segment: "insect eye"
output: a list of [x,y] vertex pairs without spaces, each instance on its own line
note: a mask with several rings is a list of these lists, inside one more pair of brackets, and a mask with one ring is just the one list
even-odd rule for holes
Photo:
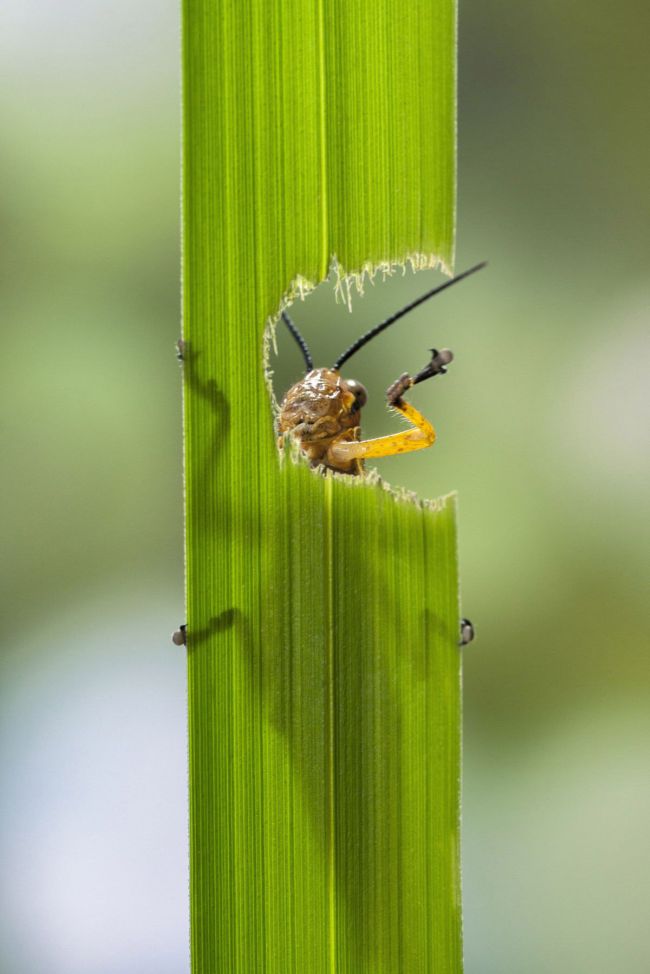
[[355,408],[360,409],[366,404],[368,396],[365,387],[359,382],[355,380],[346,380],[346,384],[349,390],[355,397]]

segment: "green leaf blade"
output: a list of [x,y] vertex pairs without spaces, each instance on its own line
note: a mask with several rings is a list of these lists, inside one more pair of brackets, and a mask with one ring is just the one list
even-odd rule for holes
[[323,476],[278,455],[262,362],[263,330],[294,283],[306,287],[324,277],[333,258],[349,274],[405,260],[450,265],[453,253],[454,167],[454,4],[446,0],[398,9],[394,3],[289,2],[251,5],[184,0],[184,312],[192,964],[195,974],[299,974],[461,971],[458,847],[460,676],[454,505],[450,499],[435,509],[399,498],[373,481]]

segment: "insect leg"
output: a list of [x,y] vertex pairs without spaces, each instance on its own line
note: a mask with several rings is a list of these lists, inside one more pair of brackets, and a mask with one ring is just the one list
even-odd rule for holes
[[327,452],[327,460],[335,466],[355,459],[378,458],[416,450],[432,446],[436,438],[435,429],[423,415],[407,402],[402,400],[392,405],[413,424],[413,428],[399,433],[359,442],[355,442],[336,440]]
[[460,625],[460,640],[459,645],[463,646],[469,644],[475,637],[475,630],[471,620],[462,617]]
[[183,624],[173,633],[171,638],[173,643],[178,646],[185,645],[187,644],[186,624]]
[[379,458],[422,449],[433,445],[436,439],[436,431],[432,424],[412,405],[402,398],[404,392],[417,383],[437,374],[443,374],[446,370],[445,366],[453,359],[452,353],[446,350],[439,353],[432,349],[432,361],[413,378],[405,373],[388,388],[387,397],[389,406],[398,411],[412,424],[412,428],[395,434],[359,442],[348,442],[337,439],[328,450],[328,461],[334,464],[348,462],[354,459]]

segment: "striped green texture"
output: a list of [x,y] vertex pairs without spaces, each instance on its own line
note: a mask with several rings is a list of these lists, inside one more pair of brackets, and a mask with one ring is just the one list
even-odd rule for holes
[[183,276],[184,280],[186,511],[190,784],[191,944],[193,974],[411,974],[461,971],[459,870],[460,668],[454,500],[427,505],[391,493],[375,479],[323,476],[278,455],[263,365],[264,328],[294,288],[325,278],[333,260],[342,275],[410,258],[418,265],[453,262],[455,90],[455,8],[451,0],[399,4],[392,0],[184,0]]

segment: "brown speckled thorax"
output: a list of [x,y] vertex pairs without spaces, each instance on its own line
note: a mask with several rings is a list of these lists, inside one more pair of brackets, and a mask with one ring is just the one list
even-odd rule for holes
[[344,465],[327,463],[326,453],[336,441],[353,441],[359,439],[361,406],[365,403],[365,390],[353,380],[344,380],[338,372],[331,369],[323,368],[312,370],[301,380],[292,386],[286,394],[280,408],[279,431],[282,438],[287,433],[292,433],[298,440],[302,449],[314,467],[322,464],[346,473],[358,473],[361,469],[361,463],[357,458]]

